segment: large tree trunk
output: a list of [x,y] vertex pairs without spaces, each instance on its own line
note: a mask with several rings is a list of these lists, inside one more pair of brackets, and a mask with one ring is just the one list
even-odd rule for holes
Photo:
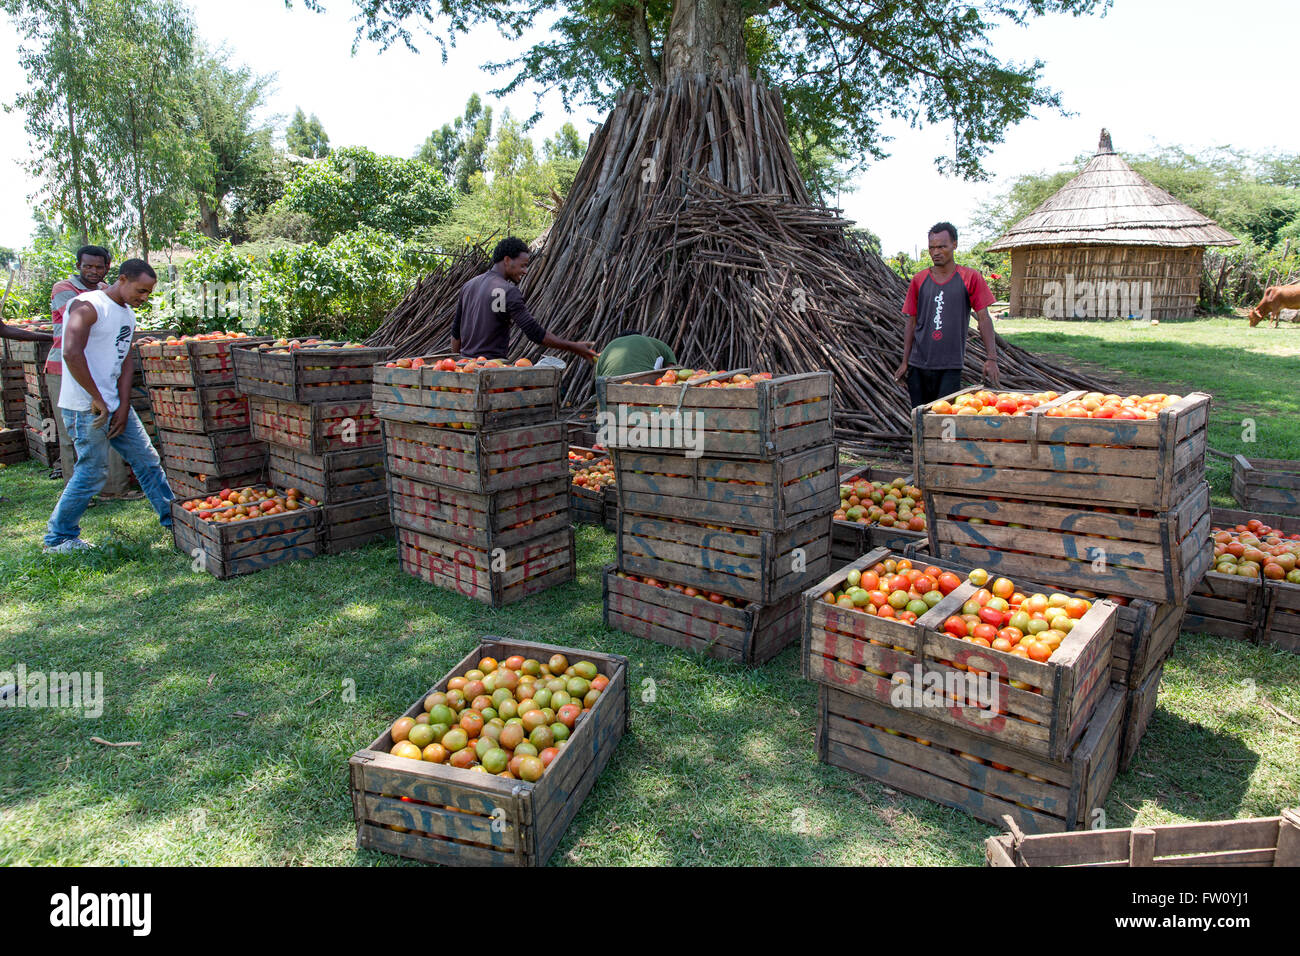
[[743,16],[739,0],[676,0],[664,48],[664,80],[668,83],[686,74],[712,74],[724,77],[749,75],[743,33]]
[[142,181],[141,164],[138,124],[133,100],[129,100],[130,122],[135,198],[140,230],[140,238],[142,249],[142,257],[147,264],[150,250]]
[[200,219],[200,231],[205,235],[215,240],[220,239],[218,206],[210,203],[207,196],[197,193]]
[[82,150],[76,122],[73,99],[74,79],[71,72],[72,57],[70,47],[72,33],[69,13],[65,4],[63,11],[64,17],[64,36],[69,45],[67,56],[68,75],[64,78],[65,86],[73,183],[78,227],[82,245],[89,244],[89,239],[82,183]]

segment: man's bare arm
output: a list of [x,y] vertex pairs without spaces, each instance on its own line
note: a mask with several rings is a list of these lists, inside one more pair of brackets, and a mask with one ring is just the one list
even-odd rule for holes
[[106,403],[91,375],[84,352],[89,333],[97,320],[97,313],[92,306],[84,302],[74,302],[69,308],[65,318],[62,353],[64,370],[91,396],[93,410],[96,414],[95,427],[102,426],[108,415]]
[[979,330],[986,354],[986,360],[984,364],[984,375],[989,384],[995,387],[999,387],[999,372],[997,362],[997,350],[996,335],[988,309],[987,307],[976,312]]

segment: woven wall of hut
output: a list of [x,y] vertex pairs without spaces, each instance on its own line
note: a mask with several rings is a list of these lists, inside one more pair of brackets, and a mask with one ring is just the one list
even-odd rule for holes
[[1203,249],[1148,246],[1096,245],[1027,246],[1012,250],[1010,313],[1014,316],[1045,316],[1051,318],[1139,317],[1153,319],[1192,317],[1198,300]]

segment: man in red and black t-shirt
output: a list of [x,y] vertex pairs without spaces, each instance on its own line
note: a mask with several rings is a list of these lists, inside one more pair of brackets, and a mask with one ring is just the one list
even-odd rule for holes
[[896,379],[906,384],[913,407],[931,402],[960,390],[970,312],[975,311],[987,358],[983,369],[988,385],[999,386],[995,335],[988,309],[995,299],[979,270],[957,265],[954,260],[958,230],[949,222],[940,222],[931,229],[928,236],[929,252],[933,265],[912,278],[902,310],[906,320],[902,361],[895,372]]

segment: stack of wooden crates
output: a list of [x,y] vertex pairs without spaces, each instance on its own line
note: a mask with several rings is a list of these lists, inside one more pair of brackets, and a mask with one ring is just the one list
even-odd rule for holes
[[15,357],[11,356],[11,348],[19,343],[6,339],[0,342],[0,461],[9,465],[29,458],[25,428],[26,422],[25,381],[22,363]]
[[400,565],[408,574],[494,607],[502,607],[544,589],[573,580],[575,573],[574,537],[568,505],[567,427],[558,415],[559,368],[501,366],[465,372],[436,367],[452,355],[430,355],[411,360],[415,367],[376,366],[373,393],[376,415],[382,420],[392,522],[396,526]]
[[756,381],[752,387],[708,387],[711,381],[734,382],[741,370],[660,386],[661,371],[597,380],[597,398],[604,428],[599,433],[614,457],[618,505],[616,565],[605,568],[603,587],[605,624],[655,642],[745,664],[763,664],[799,637],[801,591],[830,570],[831,520],[838,498],[838,464],[832,424],[833,374],[822,371]]
[[[23,383],[24,421],[28,454],[47,467],[52,467],[59,459],[59,443],[54,418],[58,397],[49,395],[44,370],[51,347],[50,342],[6,341],[10,361],[20,364]],[[6,388],[6,419],[11,408],[8,388]],[[6,377],[6,383],[17,380]]]
[[1155,707],[1162,670],[1180,630],[1189,597],[1212,563],[1209,487],[1205,479],[1206,430],[1210,399],[1205,393],[1192,393],[1161,410],[1154,421],[1052,417],[1046,411],[1067,404],[1083,393],[1068,393],[1023,415],[936,415],[923,406],[914,410],[914,456],[919,484],[924,487],[930,555],[967,567],[983,567],[991,574],[1036,581],[1061,590],[1124,598],[1127,603],[1118,610],[1111,678],[1125,693],[1123,767],[1129,764]]
[[235,348],[233,361],[237,389],[248,397],[251,438],[266,444],[268,484],[281,490],[296,489],[320,503],[323,516],[318,539],[321,553],[336,554],[393,536],[385,488],[382,439],[371,396],[374,365],[387,357],[388,347],[358,347],[325,341],[294,349],[269,344]]
[[175,496],[183,500],[211,495],[229,487],[244,487],[264,480],[267,447],[250,434],[248,399],[236,389],[232,347],[267,342],[266,338],[208,339],[185,338],[179,341],[141,342],[135,346],[150,400],[161,449],[163,467]]

